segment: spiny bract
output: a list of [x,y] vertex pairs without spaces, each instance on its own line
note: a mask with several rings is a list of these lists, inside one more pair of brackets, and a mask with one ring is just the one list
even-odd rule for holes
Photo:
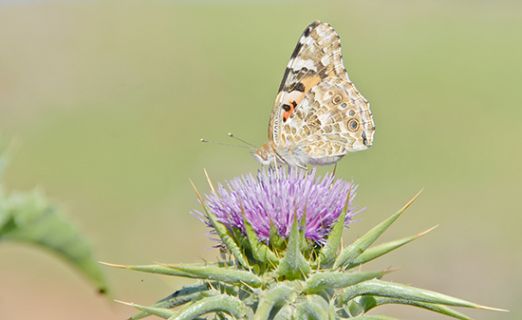
[[151,306],[127,303],[141,311],[129,319],[137,320],[152,315],[171,320],[210,319],[250,319],[259,320],[318,319],[390,320],[394,318],[366,314],[372,309],[385,304],[404,304],[426,309],[458,319],[472,319],[448,307],[452,306],[487,309],[494,309],[435,292],[381,280],[388,270],[366,271],[356,267],[396,249],[430,232],[433,228],[412,236],[378,245],[371,246],[413,202],[418,195],[405,204],[401,209],[346,247],[341,246],[342,232],[352,213],[350,206],[354,188],[348,183],[335,179],[330,175],[322,179],[316,178],[316,172],[268,169],[260,171],[255,179],[251,176],[241,177],[228,184],[228,190],[220,185],[216,191],[208,179],[213,192],[205,198],[195,190],[203,208],[200,214],[221,240],[221,260],[215,263],[137,265],[110,265],[116,267],[145,272],[199,279],[195,284],[184,287]]

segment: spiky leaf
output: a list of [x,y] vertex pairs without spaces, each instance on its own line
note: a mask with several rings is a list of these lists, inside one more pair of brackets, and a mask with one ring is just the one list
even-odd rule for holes
[[352,264],[354,259],[355,259],[360,255],[376,241],[400,216],[416,199],[420,195],[420,191],[398,211],[394,214],[373,228],[364,235],[355,241],[350,245],[343,250],[336,260],[334,264],[335,269],[341,268],[342,269]]
[[278,267],[277,272],[280,277],[290,280],[298,279],[302,278],[310,272],[310,267],[300,250],[300,239],[298,227],[298,222],[295,216],[292,226],[285,255],[281,261]]
[[505,310],[483,306],[461,299],[431,291],[408,286],[396,283],[378,280],[375,279],[360,283],[346,289],[340,297],[339,302],[345,303],[356,297],[363,295],[370,295],[423,302],[436,304],[465,307],[503,311]]
[[166,264],[144,265],[123,265],[104,263],[106,265],[113,267],[138,271],[152,273],[190,278],[202,279],[212,281],[219,281],[230,284],[246,284],[253,287],[261,286],[262,280],[253,273],[228,267],[222,267],[214,265],[188,264]]
[[285,240],[279,234],[278,228],[277,227],[275,223],[271,220],[270,222],[269,237],[269,243],[271,247],[276,249],[280,249],[284,246]]
[[254,258],[264,264],[277,265],[279,259],[277,257],[274,252],[271,251],[269,247],[259,240],[253,228],[249,222],[244,218],[244,223],[246,236]]
[[317,295],[313,295],[311,296],[307,296],[304,300],[297,304],[296,309],[296,319],[315,320],[326,320],[330,319],[329,311],[330,307],[328,303],[321,297]]
[[295,306],[290,304],[286,304],[276,313],[273,319],[274,320],[296,320],[295,313],[296,313]]
[[438,226],[435,226],[425,231],[412,236],[397,240],[384,243],[367,249],[346,266],[346,269],[349,269],[359,265],[361,265],[377,258],[401,247],[425,235],[435,229]]
[[387,271],[373,272],[347,272],[327,271],[325,272],[318,272],[313,274],[306,280],[303,292],[310,293],[318,292],[328,288],[335,289],[345,288],[361,282],[376,278],[380,278],[387,273]]
[[249,264],[241,251],[238,245],[229,234],[226,226],[219,222],[216,216],[212,212],[208,211],[203,198],[194,183],[190,181],[207,219],[220,238],[222,242],[226,247],[231,254],[235,257],[239,264],[248,269],[250,268]]
[[199,300],[188,306],[176,314],[171,316],[169,319],[174,320],[191,320],[203,315],[210,313],[221,312],[225,313],[237,319],[244,319],[248,317],[251,317],[250,310],[242,301],[237,298],[226,295],[216,295]]
[[413,306],[429,310],[438,313],[461,320],[473,320],[473,319],[464,314],[454,310],[445,306],[427,303],[409,300],[401,299],[397,299],[382,297],[374,297],[375,304],[372,308],[367,308],[366,311],[368,311],[375,307],[387,304],[401,304]]
[[140,305],[138,304],[115,300],[116,302],[130,306],[135,308],[147,314],[148,315],[155,315],[159,317],[164,319],[168,319],[176,314],[172,311],[168,309],[160,307],[153,307]]
[[[216,291],[210,290],[208,283],[198,283],[198,284],[187,286],[162,299],[151,307],[165,309],[171,309],[189,302],[193,301],[216,294]],[[147,311],[143,310],[129,318],[129,320],[139,320],[151,314]]]
[[254,316],[254,320],[265,320],[269,318],[270,313],[274,307],[277,307],[289,302],[293,301],[294,297],[297,293],[296,289],[294,287],[287,285],[283,283],[276,286],[263,293],[260,297],[260,300],[256,312]]
[[331,231],[327,239],[325,246],[321,249],[319,257],[319,262],[321,267],[329,267],[334,262],[339,250],[341,244],[342,236],[345,225],[345,221],[348,208],[349,200],[351,196],[351,189],[347,196],[345,206],[338,218]]

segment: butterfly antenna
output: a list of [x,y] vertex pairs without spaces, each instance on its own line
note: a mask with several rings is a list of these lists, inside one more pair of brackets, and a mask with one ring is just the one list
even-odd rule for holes
[[202,143],[209,143],[224,146],[230,147],[243,148],[249,148],[249,147],[242,145],[236,145],[219,142],[210,141],[210,140],[203,138],[201,138],[200,141]]
[[228,135],[229,137],[237,140],[250,147],[255,149],[258,148],[258,147],[241,138],[234,135],[233,133],[229,132]]

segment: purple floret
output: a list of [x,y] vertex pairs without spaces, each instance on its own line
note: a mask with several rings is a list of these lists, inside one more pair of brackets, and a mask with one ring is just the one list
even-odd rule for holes
[[268,242],[271,222],[273,223],[282,237],[288,238],[295,212],[300,222],[306,209],[306,228],[305,237],[317,243],[324,243],[334,223],[344,208],[348,194],[350,195],[345,225],[350,222],[354,214],[351,203],[355,194],[356,186],[348,182],[336,178],[331,174],[327,174],[323,177],[317,176],[315,168],[309,172],[295,168],[263,169],[258,171],[257,175],[247,174],[228,181],[225,186],[219,185],[216,191],[206,196],[206,203],[210,211],[216,215],[219,221],[229,228],[238,228],[244,232],[242,207],[245,215],[261,241]]

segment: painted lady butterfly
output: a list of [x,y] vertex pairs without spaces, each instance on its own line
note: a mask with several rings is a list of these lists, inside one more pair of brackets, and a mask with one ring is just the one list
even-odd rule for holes
[[254,156],[263,164],[285,164],[304,168],[308,165],[323,165],[335,163],[348,153],[367,149],[372,145],[375,128],[368,101],[361,95],[349,78],[342,60],[340,37],[329,24],[315,21],[306,28],[292,54],[280,85],[269,123],[269,142],[258,148]]

